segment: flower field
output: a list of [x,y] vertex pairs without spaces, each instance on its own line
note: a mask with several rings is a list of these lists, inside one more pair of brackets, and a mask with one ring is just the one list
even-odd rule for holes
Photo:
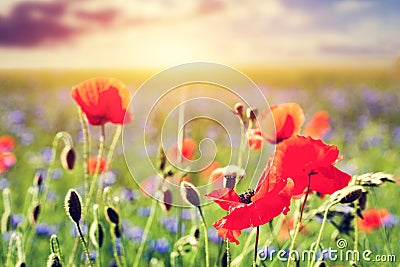
[[[203,89],[208,98],[223,99],[226,93],[227,121],[234,121],[239,126],[232,135],[206,120],[191,121],[173,136],[166,136],[166,142],[162,141],[162,130],[171,135],[170,128],[183,125],[179,120],[191,113],[192,105],[178,106],[191,93],[181,94],[179,90],[163,103],[158,88],[144,93],[143,104],[170,103],[154,109],[155,115],[149,116],[129,103],[142,84],[156,72],[150,71],[4,70],[0,71],[0,205],[1,223],[0,266],[297,266],[400,266],[399,208],[400,177],[400,81],[394,72],[380,69],[347,70],[343,69],[243,69],[243,73],[255,82],[267,101],[268,108],[249,106],[221,90],[214,95],[209,88]],[[215,156],[199,169],[197,160],[208,153],[201,141],[206,137],[215,144]],[[127,130],[146,122],[147,154],[142,155],[139,131]],[[164,116],[177,107],[178,114],[172,126]],[[213,105],[195,107],[213,117]],[[155,175],[147,178],[147,158],[152,164]],[[197,88],[194,98],[202,95],[202,89]]]

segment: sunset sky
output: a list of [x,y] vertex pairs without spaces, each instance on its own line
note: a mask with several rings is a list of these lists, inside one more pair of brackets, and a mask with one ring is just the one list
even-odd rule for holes
[[80,1],[75,0],[31,1],[0,0],[0,68],[119,68],[142,67],[166,67],[192,61],[209,61],[240,66],[261,66],[278,65],[282,66],[303,65],[390,65],[400,56],[400,0],[371,1],[313,1],[285,0],[281,1],[199,0],[192,1],[176,0]]

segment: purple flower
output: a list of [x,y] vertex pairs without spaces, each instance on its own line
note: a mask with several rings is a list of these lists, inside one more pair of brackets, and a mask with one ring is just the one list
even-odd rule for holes
[[8,187],[8,180],[5,178],[0,178],[0,190],[3,190]]
[[19,110],[15,110],[13,111],[7,112],[4,117],[5,124],[10,125],[16,124],[20,124],[24,122],[25,120],[25,113]]
[[[161,225],[168,231],[171,233],[177,233],[178,231],[178,223],[179,223],[175,217],[163,217],[165,218],[161,218],[160,221]],[[183,223],[182,225],[182,232],[186,231],[185,230],[185,227]]]
[[130,227],[124,230],[124,235],[134,243],[138,244],[141,242],[144,231],[142,227],[136,226],[132,226],[134,227]]
[[210,241],[214,243],[218,243],[223,240],[221,237],[219,237],[215,228],[210,228],[206,231],[208,232],[208,237]]
[[12,227],[16,227],[23,222],[25,218],[23,214],[13,214],[15,215],[11,215],[11,223]]
[[148,217],[150,215],[150,211],[151,211],[149,207],[139,207],[137,211],[137,215],[143,217]]
[[385,218],[384,219],[382,222],[382,226],[383,225],[387,227],[392,227],[399,223],[397,222],[399,221],[397,216],[393,214],[391,214]]
[[170,244],[166,238],[160,238],[151,242],[149,248],[150,246],[150,250],[155,251],[162,254],[164,253],[168,253],[170,249]]
[[50,147],[46,147],[41,150],[41,155],[42,159],[45,163],[49,164],[52,158],[52,149]]
[[136,190],[132,190],[127,188],[124,188],[122,192],[122,199],[126,201],[133,201],[137,199],[138,198],[138,194]]
[[57,180],[63,177],[64,173],[64,171],[63,170],[59,168],[55,168],[53,171],[52,179],[55,180]]
[[184,220],[191,220],[192,218],[192,209],[182,209],[181,212],[181,218]]
[[107,187],[105,186],[110,186],[114,184],[117,180],[117,176],[116,176],[115,172],[111,171],[109,171],[103,174],[104,176],[103,175],[104,181],[104,186]]
[[38,235],[42,235],[50,237],[51,235],[56,234],[57,234],[58,230],[58,227],[54,225],[50,225],[46,223],[38,223],[36,227],[36,234]]

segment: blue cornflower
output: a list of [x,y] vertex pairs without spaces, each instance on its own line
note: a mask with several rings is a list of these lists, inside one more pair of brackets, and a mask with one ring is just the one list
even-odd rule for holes
[[219,237],[215,228],[209,228],[207,232],[208,232],[208,236],[210,241],[216,243],[218,243],[223,240],[221,237]]
[[152,250],[162,254],[164,253],[168,253],[170,249],[170,244],[166,238],[160,238],[155,240],[150,243],[150,250]]
[[[177,233],[179,228],[178,225],[179,223],[175,217],[163,217],[165,218],[161,218],[160,221],[161,225],[168,231],[171,233]],[[182,232],[186,231],[185,230],[185,227],[183,223],[182,225]]]
[[23,214],[13,214],[15,215],[11,215],[11,223],[12,227],[16,227],[21,223],[23,222],[25,218]]
[[49,237],[54,234],[57,234],[58,230],[58,227],[54,225],[50,225],[46,223],[38,223],[36,227],[36,234],[39,235],[44,235]]
[[147,217],[149,216],[151,211],[149,207],[139,207],[137,211],[137,215],[143,217]]

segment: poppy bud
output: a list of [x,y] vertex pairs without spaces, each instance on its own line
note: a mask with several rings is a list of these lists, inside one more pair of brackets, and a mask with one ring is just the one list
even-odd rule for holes
[[256,117],[258,112],[257,108],[247,108],[246,113],[246,117],[250,120],[254,122],[256,119]]
[[37,172],[34,177],[33,182],[34,186],[37,186],[39,188],[42,186],[43,182],[43,176],[42,172]]
[[100,248],[102,247],[104,239],[104,233],[102,224],[96,221],[94,221],[91,225],[89,233],[89,236],[91,241],[95,247]]
[[48,258],[47,263],[47,267],[62,267],[61,261],[60,260],[57,254],[53,253],[51,253]]
[[79,224],[79,220],[81,219],[81,198],[79,194],[73,189],[70,189],[67,193],[66,197],[65,198],[65,207],[67,214],[70,218],[71,220],[77,224]]
[[347,203],[351,203],[360,198],[362,194],[363,190],[364,189],[360,186],[349,186],[351,187],[346,187],[338,191],[331,195],[331,200],[334,201],[339,201],[339,202],[344,204]]
[[361,196],[358,200],[358,205],[361,210],[365,210],[366,206],[367,198],[367,192],[363,192]]
[[60,155],[61,164],[65,170],[73,170],[75,163],[76,159],[76,155],[75,151],[72,147],[68,146],[65,146]]
[[166,166],[167,159],[166,155],[162,146],[160,144],[159,148],[158,157],[158,169],[162,172],[163,172]]
[[116,238],[120,238],[121,236],[121,231],[119,225],[115,225],[114,228],[114,234]]
[[172,205],[171,206],[172,200],[172,194],[170,190],[168,189],[164,189],[166,190],[163,190],[161,197],[162,198],[162,202],[160,202],[160,205],[163,210],[168,212],[171,209]]
[[184,181],[183,180],[180,184],[181,192],[182,197],[190,204],[196,207],[200,207],[201,202],[200,201],[200,195],[196,188],[195,189],[194,185],[188,182]]
[[243,120],[244,107],[242,103],[236,103],[234,106],[234,113],[237,115]]
[[106,219],[110,222],[117,225],[118,223],[119,225],[119,215],[115,209],[111,207],[106,207],[105,210]]
[[33,208],[30,218],[31,224],[35,224],[37,223],[40,212],[41,209],[39,204],[38,204]]
[[193,227],[191,231],[191,235],[197,239],[195,240],[198,240],[200,236],[200,232],[199,228],[195,226],[196,227]]

